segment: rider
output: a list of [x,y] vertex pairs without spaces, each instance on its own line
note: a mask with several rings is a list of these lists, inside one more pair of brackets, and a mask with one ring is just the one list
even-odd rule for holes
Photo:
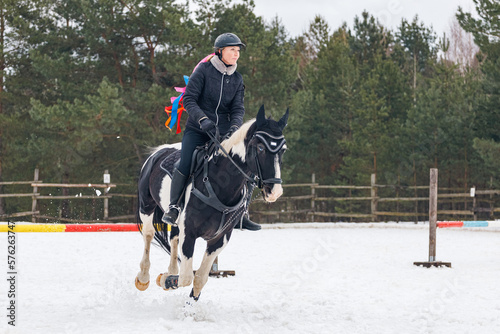
[[[206,62],[200,64],[189,79],[183,99],[183,106],[189,114],[184,135],[182,140],[181,159],[178,169],[174,170],[170,193],[170,204],[168,210],[163,216],[162,221],[174,226],[181,209],[180,198],[184,190],[190,171],[192,154],[197,146],[201,146],[210,140],[208,133],[215,135],[217,127],[221,136],[227,138],[242,125],[245,111],[244,106],[244,86],[242,76],[236,70],[241,48],[246,47],[234,33],[225,33],[218,36],[214,43],[215,55]],[[248,216],[244,215],[242,222],[242,227],[251,230],[259,230],[261,226],[249,220]]]

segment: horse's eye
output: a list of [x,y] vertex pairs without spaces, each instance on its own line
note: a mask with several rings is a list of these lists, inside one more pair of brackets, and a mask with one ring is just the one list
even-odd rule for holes
[[264,145],[260,144],[259,145],[258,143],[257,148],[259,152],[263,152],[265,150]]

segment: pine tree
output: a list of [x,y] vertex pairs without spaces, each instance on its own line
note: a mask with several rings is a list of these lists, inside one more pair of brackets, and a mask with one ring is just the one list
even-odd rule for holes
[[[485,0],[474,0],[477,16],[474,16],[470,13],[466,13],[460,7],[457,14],[457,19],[464,30],[473,34],[475,42],[479,46],[482,53],[479,57],[484,61],[481,68],[484,75],[482,83],[482,89],[484,93],[482,97],[481,102],[475,111],[477,113],[476,120],[477,131],[476,133],[477,137],[474,141],[474,147],[487,164],[491,164],[492,158],[500,140],[500,44],[499,40],[500,36],[500,3],[497,1]],[[493,167],[489,171],[491,177],[496,178],[500,176],[497,169]]]
[[497,43],[500,36],[500,20],[499,16],[500,10],[500,4],[498,1],[490,0],[474,0],[475,6],[478,15],[478,19],[470,13],[465,13],[460,6],[456,15],[460,24],[464,30],[473,34],[476,44],[483,50],[493,43],[493,44]]

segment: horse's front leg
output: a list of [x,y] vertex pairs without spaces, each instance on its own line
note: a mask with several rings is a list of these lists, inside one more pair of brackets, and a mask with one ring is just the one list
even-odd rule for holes
[[228,242],[231,234],[230,232],[220,238],[216,241],[210,242],[207,243],[207,247],[201,264],[194,277],[193,288],[190,296],[197,300],[198,300],[202,289],[207,282],[211,268],[215,259],[221,252],[224,248]]
[[170,243],[171,247],[170,262],[168,269],[168,274],[171,275],[176,275],[179,273],[178,256],[179,235],[179,231],[178,227],[172,226],[171,225]]
[[181,230],[180,246],[181,262],[180,267],[179,282],[179,287],[183,287],[191,285],[194,276],[193,271],[193,258],[195,243],[196,239],[194,237],[182,235],[182,231]]
[[164,273],[159,274],[156,280],[157,285],[164,288],[165,290],[169,290],[177,287],[171,287],[165,284],[166,279],[171,276],[177,276],[179,272],[178,257],[179,233],[179,228],[171,225],[170,240],[170,261],[168,271]]
[[144,243],[144,251],[142,259],[140,263],[140,271],[137,275],[135,281],[135,285],[140,291],[144,291],[148,288],[150,279],[149,271],[150,267],[150,249],[151,243],[154,237],[155,231],[153,224],[154,211],[148,215],[141,213],[139,218],[143,222],[143,226],[142,231]]
[[[167,290],[177,289],[177,288],[191,285],[194,276],[193,271],[193,258],[195,242],[196,238],[186,235],[184,231],[184,224],[182,223],[178,225],[179,237],[172,239],[172,246],[171,259],[168,273],[162,274],[157,278],[157,284]],[[177,275],[178,268],[177,261],[178,249],[180,249],[180,256],[181,262],[179,275]],[[184,217],[180,216],[182,220]]]

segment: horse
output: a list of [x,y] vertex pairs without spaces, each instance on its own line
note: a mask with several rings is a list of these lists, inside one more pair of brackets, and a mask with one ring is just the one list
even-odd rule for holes
[[[159,274],[156,280],[157,285],[167,291],[192,285],[190,297],[197,301],[207,281],[213,262],[230,240],[233,229],[247,212],[247,204],[255,185],[260,188],[265,202],[273,203],[283,194],[281,175],[282,156],[286,149],[286,143],[283,132],[288,120],[289,110],[277,121],[265,116],[264,106],[261,106],[256,118],[245,123],[228,138],[219,143],[213,138],[214,145],[206,144],[204,148],[193,155],[193,165],[199,165],[200,169],[193,166],[184,195],[184,207],[178,217],[176,226],[170,226],[170,233],[161,218],[170,201],[170,187],[172,174],[175,163],[180,157],[181,144],[165,145],[157,147],[142,166],[138,184],[138,200],[137,223],[143,236],[144,251],[140,266],[140,270],[135,279],[135,287],[142,292],[148,288],[150,280],[150,248],[153,238],[171,256],[167,272]],[[193,256],[195,243],[198,238],[203,238],[207,244],[199,269],[193,274]]]

